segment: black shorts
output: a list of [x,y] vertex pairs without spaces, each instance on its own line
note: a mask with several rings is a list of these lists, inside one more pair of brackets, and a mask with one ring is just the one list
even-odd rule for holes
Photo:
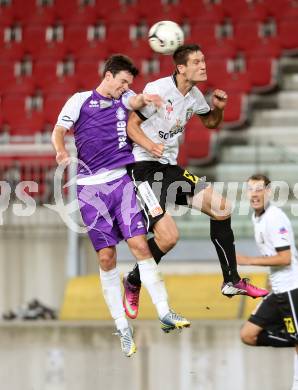
[[158,215],[152,216],[149,212],[148,207],[138,190],[138,198],[140,199],[144,212],[146,218],[149,222],[149,228],[152,232],[152,228],[155,223],[162,218],[166,211],[167,205],[171,204],[182,205],[188,205],[188,196],[193,196],[197,193],[205,188],[209,185],[205,180],[205,177],[201,178],[180,167],[177,165],[163,164],[153,161],[141,161],[129,165],[127,168],[128,173],[132,178],[137,189],[139,184],[147,181],[148,182],[160,205],[160,211]]
[[250,316],[249,321],[267,330],[276,331],[281,330],[285,330],[287,334],[298,342],[298,325],[297,321],[298,317],[298,288],[287,292],[276,294],[272,293],[265,297],[252,315]]

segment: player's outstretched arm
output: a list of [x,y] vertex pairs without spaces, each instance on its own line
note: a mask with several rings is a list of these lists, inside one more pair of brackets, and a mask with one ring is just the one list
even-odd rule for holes
[[257,257],[247,256],[237,253],[236,257],[237,259],[237,263],[240,265],[246,265],[267,266],[285,266],[290,264],[291,262],[291,251],[292,250],[288,249],[287,250],[283,250],[276,253],[278,254],[271,256]]
[[66,149],[65,145],[65,141],[64,139],[67,129],[61,126],[55,126],[54,131],[53,129],[51,140],[52,138],[52,143],[56,152],[56,160],[59,165],[62,164],[68,163],[69,159],[69,154]]
[[209,115],[203,116],[200,117],[203,123],[206,127],[211,129],[216,128],[220,125],[223,119],[224,115],[224,109],[227,103],[227,96],[226,92],[218,89],[217,89],[213,92],[211,100],[213,108],[210,112]]
[[147,105],[152,104],[157,108],[161,107],[164,102],[160,96],[156,94],[151,94],[144,93],[132,96],[129,100],[130,105],[133,110],[138,110]]
[[162,157],[164,146],[163,144],[158,144],[154,143],[151,139],[146,136],[141,127],[142,120],[136,113],[132,112],[128,120],[127,133],[130,139],[134,142],[142,147],[154,156],[158,158]]

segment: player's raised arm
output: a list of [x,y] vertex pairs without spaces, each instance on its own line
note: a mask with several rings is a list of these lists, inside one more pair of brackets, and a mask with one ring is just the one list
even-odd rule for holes
[[141,146],[149,152],[155,157],[159,158],[162,157],[164,146],[163,144],[157,144],[153,142],[150,138],[146,136],[141,127],[141,124],[143,121],[137,114],[133,112],[130,116],[128,123],[127,129],[127,133],[130,139],[137,144]]
[[65,163],[67,163],[69,158],[69,154],[66,149],[65,144],[65,139],[64,139],[67,129],[62,126],[56,125],[52,133],[52,143],[56,152],[56,160],[59,165]]
[[224,115],[224,109],[227,103],[227,96],[226,92],[218,89],[217,89],[213,92],[212,96],[212,100],[211,98],[213,108],[214,109],[210,110],[209,114],[205,116],[200,116],[200,118],[203,123],[206,127],[211,129],[216,128],[220,125],[223,119]]
[[161,107],[163,103],[164,103],[162,98],[159,95],[155,94],[151,94],[143,93],[141,94],[135,95],[131,97],[130,97],[129,101],[130,107],[134,110],[138,110],[142,108],[147,105],[152,104],[157,108]]

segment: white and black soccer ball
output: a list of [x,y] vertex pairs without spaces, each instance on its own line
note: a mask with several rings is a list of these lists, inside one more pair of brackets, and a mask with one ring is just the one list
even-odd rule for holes
[[161,21],[156,23],[150,28],[148,36],[150,46],[155,52],[163,54],[171,54],[180,46],[184,43],[184,35],[183,31],[180,26],[176,23],[171,21]]

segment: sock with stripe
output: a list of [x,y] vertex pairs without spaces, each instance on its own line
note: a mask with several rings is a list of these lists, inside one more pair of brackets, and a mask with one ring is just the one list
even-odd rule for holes
[[241,279],[237,271],[237,265],[235,249],[234,240],[234,235],[231,226],[231,218],[227,218],[229,219],[219,221],[217,220],[210,219],[210,236],[212,241],[214,245],[219,259],[225,283],[229,282],[236,283]]

